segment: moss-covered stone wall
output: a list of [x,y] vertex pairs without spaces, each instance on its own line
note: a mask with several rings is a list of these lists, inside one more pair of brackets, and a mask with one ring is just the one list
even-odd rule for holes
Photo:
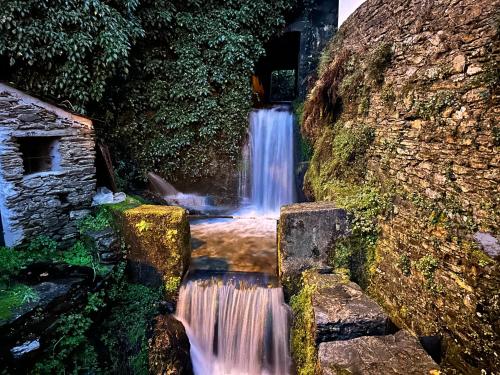
[[322,56],[318,79],[305,104],[301,131],[314,143],[314,155],[305,179],[305,191],[315,200],[330,200],[353,213],[354,239],[334,251],[333,265],[346,265],[352,267],[353,274],[386,309],[397,323],[421,336],[438,335],[443,336],[444,366],[451,373],[479,373],[500,368],[500,344],[498,318],[500,311],[500,275],[498,258],[477,239],[486,233],[494,238],[499,236],[500,144],[498,118],[500,106],[498,93],[500,2],[484,0],[391,1],[368,0],[345,22]]

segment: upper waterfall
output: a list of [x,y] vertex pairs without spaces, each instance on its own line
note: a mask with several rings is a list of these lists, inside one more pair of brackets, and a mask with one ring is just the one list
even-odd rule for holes
[[249,151],[250,167],[250,205],[258,214],[275,216],[282,205],[293,203],[296,196],[294,178],[294,118],[290,106],[284,105],[278,105],[271,108],[257,109],[250,113]]

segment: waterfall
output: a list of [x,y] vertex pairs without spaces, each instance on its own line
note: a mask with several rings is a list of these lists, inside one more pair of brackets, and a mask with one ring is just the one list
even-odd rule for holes
[[288,326],[289,312],[284,300],[282,289],[276,287],[258,286],[254,283],[238,282],[233,280],[224,282],[212,278],[208,280],[196,280],[185,283],[181,288],[176,314],[179,320],[183,322],[191,344],[191,354],[195,375],[289,375],[291,363],[288,345]]
[[278,214],[281,206],[295,201],[294,166],[294,148],[293,129],[294,119],[290,106],[279,105],[272,108],[253,110],[250,115],[250,149],[251,171],[250,175],[251,185],[251,207],[261,214]]

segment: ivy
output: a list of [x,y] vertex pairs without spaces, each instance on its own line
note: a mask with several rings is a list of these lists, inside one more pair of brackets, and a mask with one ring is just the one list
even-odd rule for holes
[[70,109],[93,116],[98,136],[109,144],[116,159],[120,161],[128,179],[143,179],[146,171],[155,171],[173,181],[183,178],[195,179],[215,175],[236,164],[247,127],[247,116],[251,106],[251,86],[249,80],[256,62],[265,52],[263,45],[285,23],[284,14],[291,6],[294,0],[272,0],[186,1],[126,0],[120,2],[97,0],[80,2],[76,0],[30,1],[7,0],[0,10],[0,55],[10,62],[9,77],[16,85],[67,105]]

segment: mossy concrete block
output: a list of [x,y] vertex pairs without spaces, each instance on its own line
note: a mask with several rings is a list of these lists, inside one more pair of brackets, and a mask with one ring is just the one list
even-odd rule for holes
[[439,367],[423,349],[417,339],[405,331],[400,331],[393,335],[379,336],[367,336],[349,340],[320,343],[318,357],[320,368],[320,374],[325,375],[357,374],[372,375],[382,374],[389,375],[424,374],[430,375],[439,374]]
[[182,277],[188,269],[191,253],[189,224],[186,211],[182,207],[169,206],[141,205],[141,206],[123,211],[121,217],[122,236],[128,249],[127,256],[131,272],[132,280],[150,286],[157,286],[164,285],[167,293],[172,295],[176,294]]
[[347,234],[347,214],[345,210],[336,208],[334,204],[326,202],[313,202],[288,205],[281,208],[278,232],[278,265],[280,278],[288,295],[293,294],[302,271],[312,268],[325,271],[332,270],[327,264],[330,251],[334,248],[335,242]]
[[316,330],[315,339],[317,343],[339,340],[347,340],[362,336],[386,335],[395,331],[394,327],[390,320],[379,305],[367,296],[357,284],[349,281],[346,276],[335,274],[320,274],[312,272],[305,274],[304,283],[313,287],[312,300],[312,305]]

